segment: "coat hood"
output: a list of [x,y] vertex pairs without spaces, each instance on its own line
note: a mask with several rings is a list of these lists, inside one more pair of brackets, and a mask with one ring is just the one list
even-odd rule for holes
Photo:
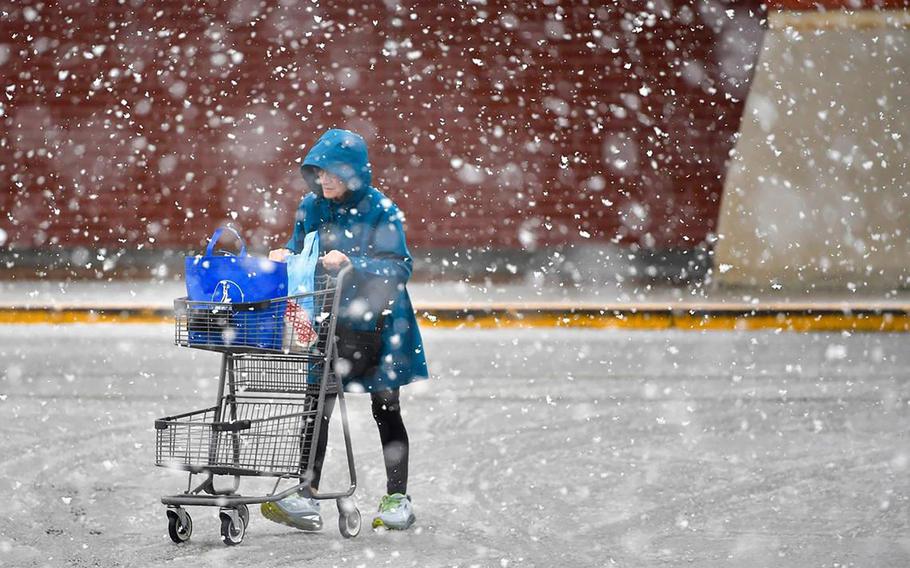
[[331,129],[323,134],[307,154],[301,166],[301,172],[310,190],[318,196],[323,197],[322,188],[317,179],[316,172],[317,168],[326,170],[340,178],[347,186],[349,194],[344,197],[345,202],[362,194],[370,187],[372,174],[365,140],[359,135],[349,130]]

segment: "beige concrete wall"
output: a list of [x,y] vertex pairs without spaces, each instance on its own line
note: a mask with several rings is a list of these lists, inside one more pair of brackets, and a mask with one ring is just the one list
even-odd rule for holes
[[910,29],[907,11],[885,13],[861,12],[857,15],[784,14],[772,16],[741,125],[740,135],[726,178],[714,260],[717,283],[798,292],[820,288],[890,289],[910,286],[910,111]]

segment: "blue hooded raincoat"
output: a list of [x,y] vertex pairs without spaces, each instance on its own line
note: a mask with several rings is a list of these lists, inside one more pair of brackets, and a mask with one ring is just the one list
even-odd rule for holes
[[[354,271],[343,291],[341,316],[355,329],[375,329],[377,318],[385,311],[381,333],[382,343],[381,362],[373,376],[351,377],[345,380],[345,391],[376,391],[396,389],[413,381],[429,377],[422,341],[406,285],[412,270],[412,259],[407,248],[402,223],[403,215],[392,201],[371,185],[372,174],[365,142],[359,135],[346,130],[332,129],[325,133],[307,154],[300,169],[311,191],[301,202],[297,212],[293,233],[286,247],[296,253],[301,252],[306,233],[319,230],[321,255],[335,249],[350,257]],[[324,169],[343,180],[348,190],[338,202],[325,198],[317,178],[317,169]]]

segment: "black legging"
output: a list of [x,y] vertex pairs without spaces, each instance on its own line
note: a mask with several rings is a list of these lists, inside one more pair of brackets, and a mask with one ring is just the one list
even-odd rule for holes
[[[372,413],[379,431],[387,476],[387,494],[397,493],[406,494],[407,490],[409,450],[409,438],[401,417],[399,391],[395,390],[371,392]],[[318,490],[327,445],[329,420],[333,411],[337,394],[327,394],[325,400],[324,419],[317,442],[313,474],[310,485]]]

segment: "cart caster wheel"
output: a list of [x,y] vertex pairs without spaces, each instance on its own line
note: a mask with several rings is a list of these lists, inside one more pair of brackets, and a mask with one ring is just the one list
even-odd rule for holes
[[244,527],[248,527],[250,519],[250,514],[248,506],[246,504],[242,504],[237,506],[237,510],[240,517],[243,523]]
[[223,509],[220,514],[221,524],[221,536],[224,544],[230,546],[240,544],[244,538],[246,526],[238,511],[231,509]]
[[179,544],[188,541],[192,535],[193,527],[192,520],[189,514],[183,508],[170,508],[167,510],[168,524],[168,533],[172,541]]
[[352,538],[357,536],[360,531],[362,522],[361,513],[352,500],[346,499],[339,499],[337,503],[339,514],[339,529],[342,536],[346,538]]

